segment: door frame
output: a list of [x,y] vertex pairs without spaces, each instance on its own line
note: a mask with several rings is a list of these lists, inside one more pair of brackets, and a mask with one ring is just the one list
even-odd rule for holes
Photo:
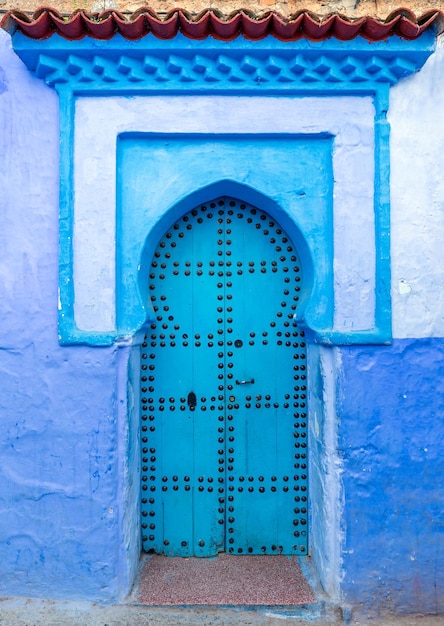
[[[309,476],[308,499],[309,518],[308,557],[314,566],[322,586],[332,599],[338,598],[339,584],[341,533],[340,522],[343,508],[338,506],[342,501],[340,462],[337,450],[337,426],[335,393],[337,372],[340,365],[337,359],[338,352],[335,347],[316,344],[308,327],[307,340],[308,450]],[[292,217],[284,212],[274,201],[251,189],[230,181],[222,181],[218,184],[209,186],[192,194],[165,213],[148,234],[140,266],[139,287],[147,290],[149,265],[158,242],[175,220],[201,202],[208,201],[220,195],[231,195],[263,209],[282,225],[298,251],[307,281],[305,304],[309,301],[311,293],[307,293],[314,282],[313,266],[307,244]],[[125,468],[126,482],[129,486],[127,493],[127,507],[131,512],[127,517],[125,542],[134,554],[133,563],[137,561],[141,551],[140,474],[140,395],[140,347],[152,318],[149,311],[144,325],[134,334],[130,345],[126,343],[127,355],[125,360],[128,384],[126,436],[129,442],[130,453]],[[228,191],[220,193],[221,186]]]

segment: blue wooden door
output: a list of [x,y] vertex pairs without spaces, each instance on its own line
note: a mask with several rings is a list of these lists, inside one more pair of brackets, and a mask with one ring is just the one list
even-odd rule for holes
[[168,555],[211,556],[223,551],[235,554],[307,554],[307,460],[306,353],[304,335],[293,322],[302,287],[302,276],[296,249],[278,223],[264,211],[232,198],[223,197],[189,212],[175,223],[163,237],[152,260],[149,289],[156,318],[148,331],[141,352],[142,531],[144,549]]

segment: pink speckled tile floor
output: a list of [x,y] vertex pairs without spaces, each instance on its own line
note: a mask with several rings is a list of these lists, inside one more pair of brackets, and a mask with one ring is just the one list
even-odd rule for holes
[[315,597],[301,571],[297,559],[283,556],[237,556],[221,554],[214,559],[169,557],[154,555],[148,556],[141,572],[138,590],[138,602],[149,605],[226,605],[275,606],[309,604],[315,602]]

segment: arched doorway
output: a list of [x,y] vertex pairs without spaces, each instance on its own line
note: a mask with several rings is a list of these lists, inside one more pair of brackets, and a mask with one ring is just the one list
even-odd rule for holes
[[305,336],[294,320],[302,288],[302,269],[293,243],[274,218],[258,208],[229,196],[198,206],[176,221],[161,239],[152,260],[149,276],[149,292],[156,319],[148,330],[141,351],[142,536],[144,550],[174,556],[211,556],[223,551],[234,554],[307,554],[307,396]]

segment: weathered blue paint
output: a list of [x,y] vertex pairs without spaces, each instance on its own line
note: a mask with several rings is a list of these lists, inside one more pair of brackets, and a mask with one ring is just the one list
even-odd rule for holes
[[[0,65],[4,70],[6,78],[0,100],[0,153],[3,157],[0,172],[2,219],[1,239],[0,410],[1,417],[0,460],[0,596],[38,596],[48,598],[88,598],[107,601],[127,591],[126,548],[120,535],[126,487],[122,486],[126,449],[122,450],[126,426],[121,420],[120,406],[126,411],[126,369],[122,350],[116,347],[100,350],[77,346],[62,348],[57,341],[58,210],[58,105],[56,96],[31,76],[11,49],[9,37],[0,30]],[[125,371],[124,387],[117,374]]]
[[[117,36],[108,42],[85,39],[69,43],[57,36],[37,43],[16,32],[14,46],[30,68],[58,90],[61,102],[62,123],[61,134],[61,188],[60,333],[62,343],[89,343],[95,345],[107,345],[125,332],[117,327],[116,332],[87,332],[76,327],[73,310],[74,300],[72,263],[73,189],[73,147],[74,101],[76,96],[98,94],[197,93],[298,93],[373,94],[376,103],[375,192],[376,271],[378,283],[376,288],[377,308],[374,328],[359,332],[336,330],[326,327],[314,334],[316,339],[327,343],[386,342],[390,339],[389,251],[388,130],[385,119],[388,99],[388,87],[419,68],[433,50],[434,38],[431,32],[410,43],[393,38],[386,42],[370,43],[359,38],[350,43],[331,40],[315,43],[303,40],[283,43],[271,37],[252,45],[242,38],[222,43],[210,38],[197,42],[179,36],[170,41],[162,41],[149,36],[138,41],[129,41]],[[106,50],[106,57],[100,56],[100,50]]]
[[337,601],[341,598],[340,584],[343,574],[341,566],[341,523],[343,500],[341,473],[341,462],[337,450],[338,427],[336,409],[337,351],[333,348],[310,343],[308,347],[309,429],[308,433],[309,467],[310,516],[309,522],[310,534],[309,549],[322,586],[332,599]]
[[[113,554],[119,543],[119,505],[117,495],[117,468],[115,408],[115,349],[102,352],[99,356],[86,349],[61,353],[54,335],[54,326],[40,333],[37,314],[29,328],[41,339],[38,346],[33,340],[25,347],[2,348],[0,362],[2,385],[1,409],[2,413],[1,476],[2,487],[0,499],[2,551],[0,595],[19,595],[83,598],[85,594],[97,599],[116,597],[118,590],[118,563]],[[47,283],[41,284],[43,297],[52,300]],[[50,319],[50,312],[41,311],[41,318]],[[92,405],[87,394],[96,399]],[[29,323],[25,315],[22,324]]]
[[143,331],[134,336],[124,350],[128,353],[123,357],[119,371],[119,429],[123,436],[119,440],[120,457],[123,470],[119,474],[118,492],[124,502],[120,512],[120,533],[121,559],[119,587],[119,593],[123,596],[129,592],[133,583],[136,578],[141,550],[140,513],[140,480],[141,476],[140,451],[140,345],[143,341]]
[[359,347],[338,349],[342,360],[342,371],[338,380],[339,451],[343,462],[343,484],[345,503],[343,523],[344,540],[342,554],[344,573],[342,588],[345,600],[353,605],[361,603],[375,611],[440,613],[444,611],[444,543],[443,490],[444,458],[441,447],[444,436],[444,341],[440,339],[394,340],[392,347],[370,348]]

